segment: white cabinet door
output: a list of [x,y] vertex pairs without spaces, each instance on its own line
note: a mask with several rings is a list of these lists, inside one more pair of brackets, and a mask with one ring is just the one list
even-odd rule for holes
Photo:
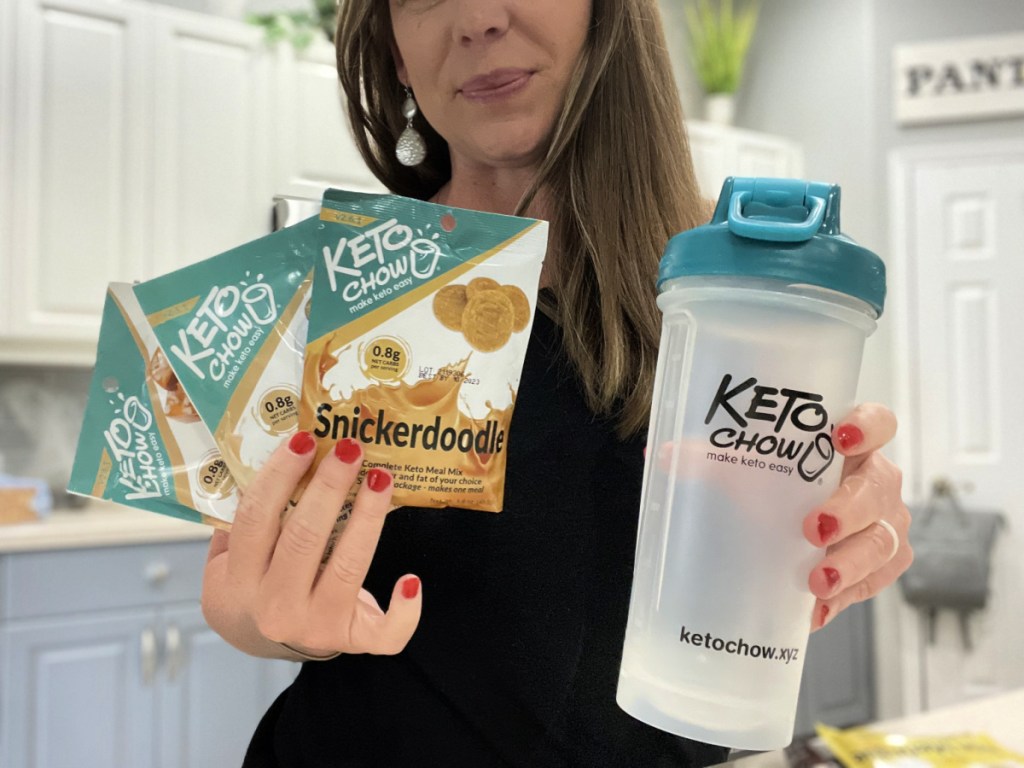
[[0,765],[23,768],[110,768],[114,766],[154,767],[152,732],[154,697],[156,646],[151,610],[101,616],[91,615],[75,619],[41,619],[11,623],[0,631],[0,659],[3,676],[0,692]]
[[324,189],[330,186],[380,192],[386,191],[364,164],[352,138],[343,107],[343,97],[337,75],[334,50],[326,41],[318,41],[300,54],[288,46],[278,46],[275,94],[275,120],[280,141],[276,148],[275,193],[295,195],[319,199]]
[[[12,133],[14,109],[15,74],[15,18],[16,6],[12,1],[0,2],[0,299],[6,298],[6,287],[11,285],[10,269],[12,210],[14,193],[13,176],[13,148]],[[0,335],[10,333],[10,301],[1,300],[0,305]]]
[[264,44],[262,32],[254,27],[206,15],[154,10],[153,48],[155,115],[153,159],[153,277],[224,251],[269,232],[273,183],[271,173],[271,57]]
[[217,768],[241,764],[246,749],[260,719],[279,693],[299,670],[299,665],[293,662],[259,659],[246,655],[229,645],[207,626],[198,606],[164,610],[162,631],[164,654],[160,692],[161,697],[158,736],[161,768]]
[[38,338],[91,339],[97,332],[107,281],[136,277],[138,259],[145,250],[144,219],[146,208],[145,134],[139,119],[152,85],[139,63],[146,58],[139,5],[91,0],[4,0],[16,6],[15,75],[17,86],[11,100],[12,183],[10,251],[2,254],[9,268],[10,331]]
[[785,139],[726,126],[689,120],[687,124],[688,136],[698,182],[702,194],[707,198],[717,200],[724,180],[729,176],[772,177],[800,177],[803,172],[802,152],[796,143]]

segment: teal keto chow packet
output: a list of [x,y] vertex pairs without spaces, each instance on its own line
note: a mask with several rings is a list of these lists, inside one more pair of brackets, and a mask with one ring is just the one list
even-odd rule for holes
[[243,490],[281,440],[297,431],[303,359],[308,321],[308,303],[318,218],[311,218],[194,264],[134,286],[135,294],[165,354],[166,360],[198,414],[208,426],[230,472]]
[[237,505],[237,488],[210,434],[177,381],[128,283],[112,283],[109,287],[104,308],[95,367],[68,490],[74,494],[109,500],[133,507],[219,527],[228,527]]

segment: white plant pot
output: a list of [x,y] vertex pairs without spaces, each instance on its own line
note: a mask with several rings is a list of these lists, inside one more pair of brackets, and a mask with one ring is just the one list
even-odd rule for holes
[[708,94],[705,99],[705,119],[709,122],[726,125],[733,125],[735,116],[735,94],[721,93],[714,94]]

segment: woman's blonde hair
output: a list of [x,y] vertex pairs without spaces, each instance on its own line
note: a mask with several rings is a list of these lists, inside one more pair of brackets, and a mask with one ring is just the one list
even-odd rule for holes
[[[621,436],[635,435],[647,427],[661,320],[655,301],[655,279],[660,256],[668,237],[704,222],[709,211],[698,190],[656,0],[593,0],[591,23],[584,50],[565,95],[565,102],[533,184],[517,207],[524,213],[543,188],[546,213],[551,220],[548,257],[564,347],[576,370],[592,410],[615,419]],[[428,143],[427,160],[413,169],[400,165],[394,156],[394,146],[406,123],[400,111],[405,97],[391,53],[393,44],[388,4],[377,0],[341,0],[336,41],[338,70],[356,143],[372,172],[394,193],[422,199],[431,198],[450,178],[450,159],[446,142],[419,117],[415,126]]]

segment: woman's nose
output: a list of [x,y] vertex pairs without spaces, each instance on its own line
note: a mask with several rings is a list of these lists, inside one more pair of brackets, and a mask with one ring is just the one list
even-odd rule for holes
[[453,32],[457,43],[464,45],[469,45],[492,42],[503,37],[509,27],[511,16],[509,0],[460,0],[457,4]]

